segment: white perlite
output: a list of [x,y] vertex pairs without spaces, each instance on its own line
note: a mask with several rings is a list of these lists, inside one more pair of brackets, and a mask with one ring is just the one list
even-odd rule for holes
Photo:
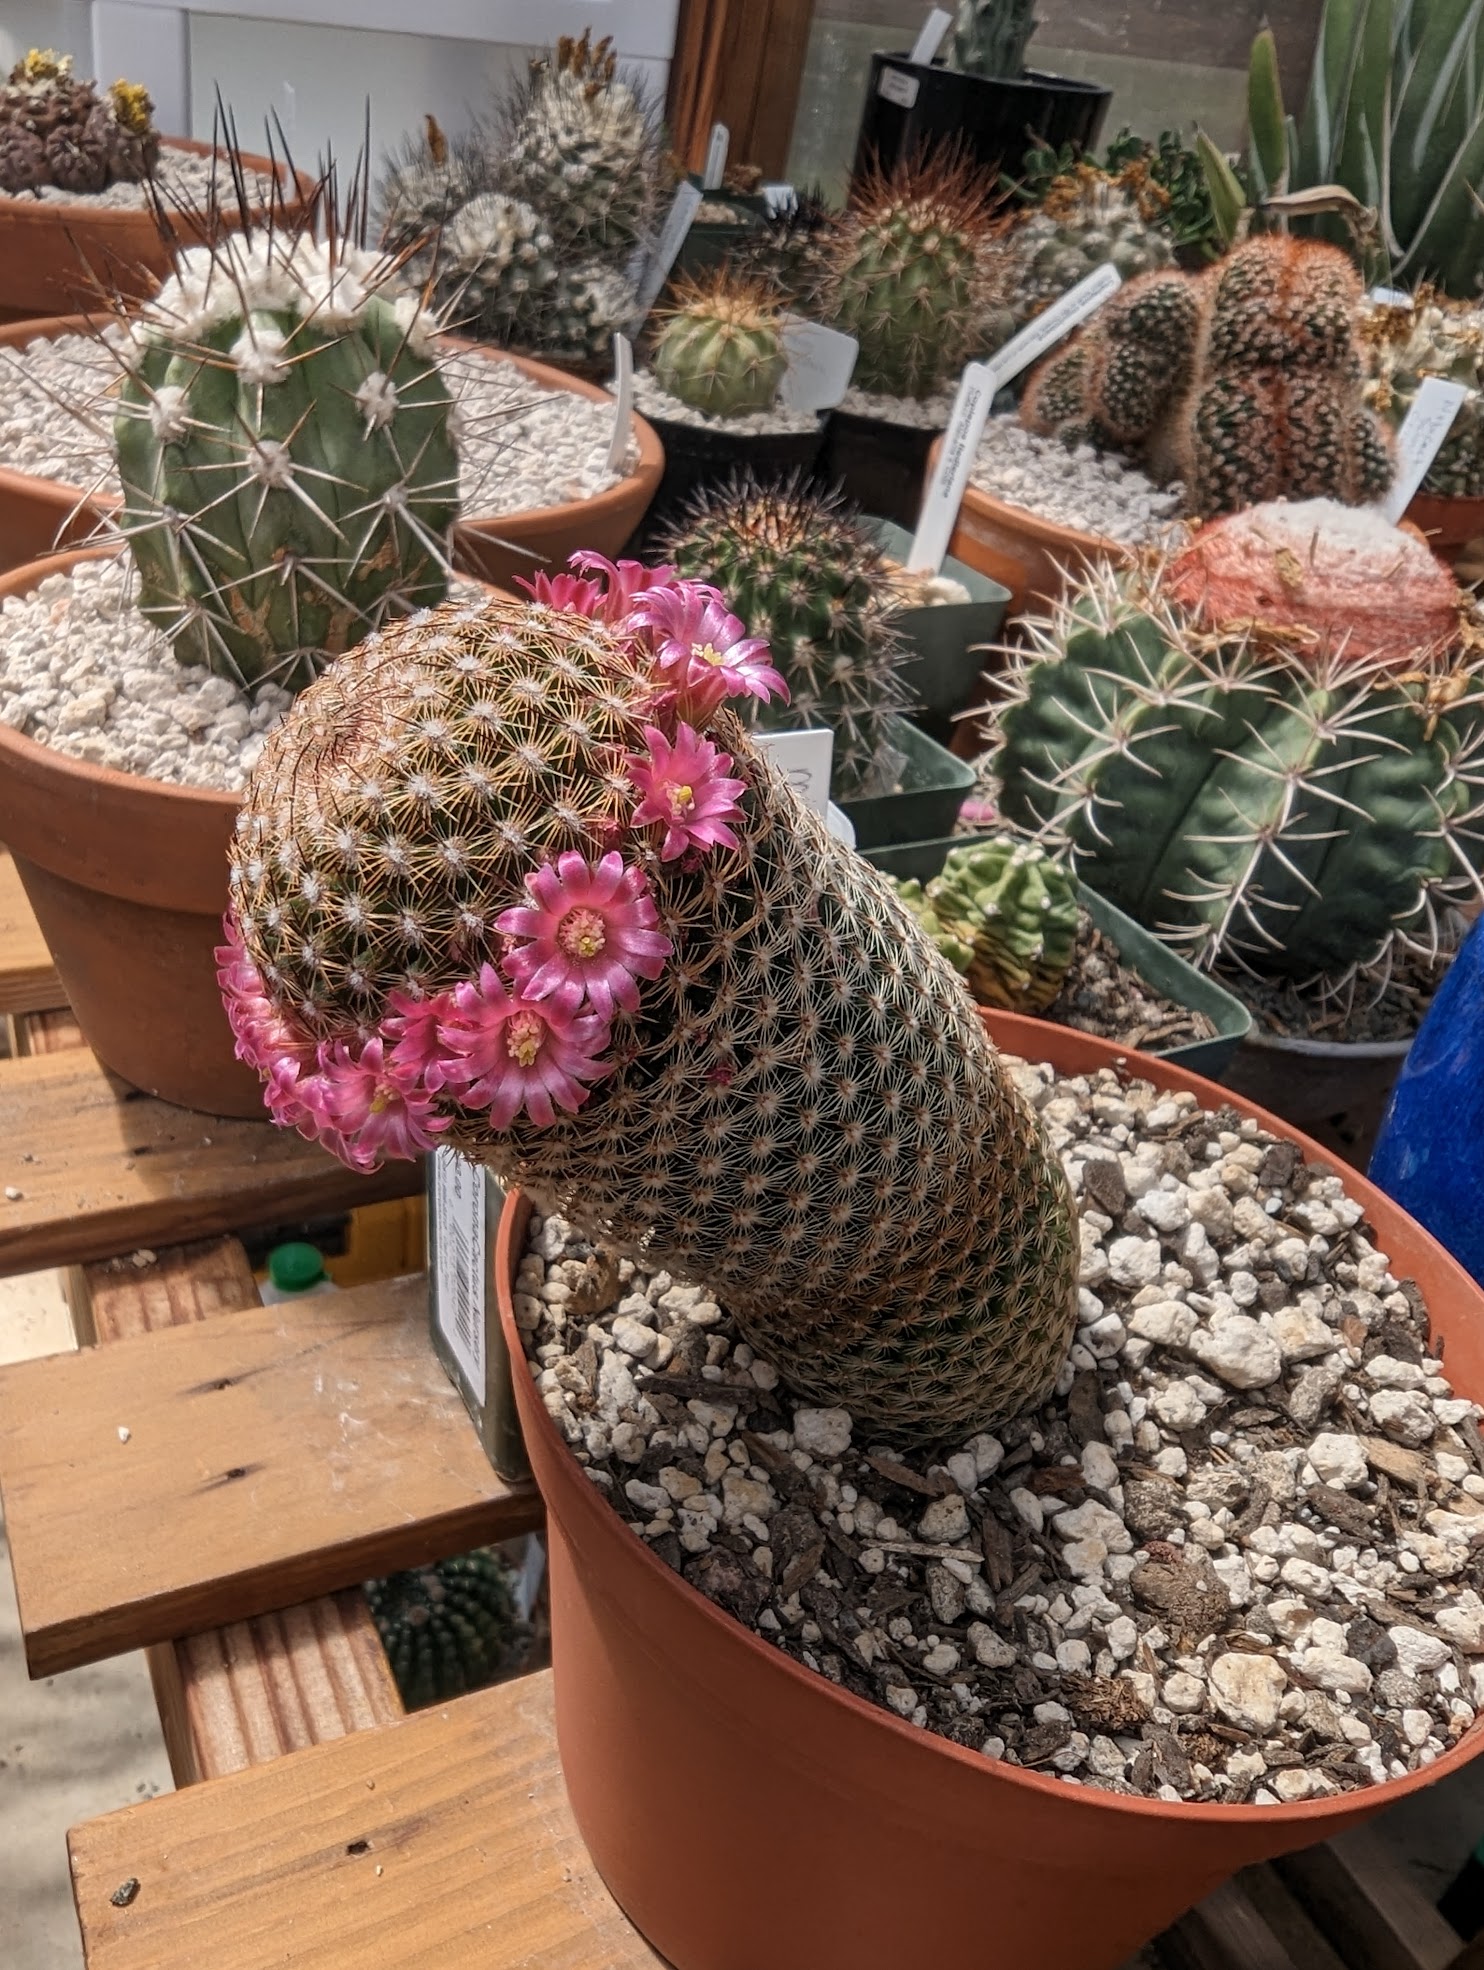
[[900,397],[868,392],[851,386],[841,400],[838,409],[848,415],[921,430],[941,431],[946,429],[952,413],[955,392],[946,391],[921,399]]
[[[516,1302],[541,1397],[580,1464],[657,1554],[715,1602],[816,1673],[989,1757],[1140,1796],[1262,1805],[1359,1789],[1434,1763],[1471,1725],[1484,1693],[1484,1454],[1474,1404],[1452,1395],[1415,1290],[1393,1278],[1341,1182],[1256,1126],[1106,1072],[1076,1079],[1008,1061],[1062,1158],[1082,1213],[1084,1275],[1079,1326],[1055,1396],[1034,1413],[930,1453],[883,1446],[848,1411],[799,1408],[703,1290],[620,1262],[614,1308],[576,1320],[563,1308],[591,1250],[560,1218],[535,1219]],[[1405,1397],[1427,1420],[1404,1440],[1371,1422],[1378,1396]]]
[[[235,193],[226,163],[167,143],[162,144],[154,181],[170,210],[206,210],[215,180],[222,201],[235,207]],[[17,195],[0,192],[0,200],[81,205],[96,210],[146,210],[151,204],[149,184],[119,182],[98,193],[79,193],[51,185]],[[256,190],[257,201],[266,207],[271,189],[269,179],[254,176],[248,181]],[[108,268],[98,270],[106,276]]]
[[1079,532],[1095,534],[1130,547],[1155,542],[1180,520],[1185,493],[1179,484],[1161,488],[1136,467],[1110,453],[1099,453],[1089,446],[1068,447],[1061,440],[1028,432],[1015,416],[999,416],[988,422],[973,468],[971,483],[982,491],[1051,522]]
[[777,435],[818,432],[819,414],[775,405],[769,409],[737,417],[718,417],[698,410],[665,391],[648,372],[640,371],[634,376],[634,402],[642,415],[721,434],[740,436]]

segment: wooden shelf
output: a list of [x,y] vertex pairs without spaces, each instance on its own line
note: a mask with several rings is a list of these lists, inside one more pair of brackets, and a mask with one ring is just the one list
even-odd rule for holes
[[18,873],[8,851],[0,850],[0,1014],[26,1014],[64,1008],[68,1002],[47,946],[28,903]]

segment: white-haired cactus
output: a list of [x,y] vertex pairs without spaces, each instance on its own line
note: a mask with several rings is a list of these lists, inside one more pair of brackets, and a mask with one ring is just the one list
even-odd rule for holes
[[812,817],[727,708],[728,698],[776,694],[782,681],[717,592],[659,571],[583,557],[588,578],[538,579],[536,604],[453,605],[389,629],[331,668],[270,737],[246,795],[231,859],[232,937],[221,953],[223,986],[241,1050],[263,1073],[274,1112],[363,1166],[440,1140],[482,1160],[605,1244],[713,1287],[794,1390],[895,1434],[949,1440],[1043,1397],[1059,1369],[1075,1317],[1076,1235],[1064,1178],[955,977],[881,878]]
[[446,594],[448,533],[457,511],[458,475],[450,401],[434,340],[437,325],[415,296],[385,296],[397,268],[354,247],[263,229],[184,251],[175,274],[130,325],[115,433],[124,500],[123,525],[139,576],[141,608],[169,636],[177,657],[251,685],[269,676],[294,689],[389,616],[439,601]]
[[1461,620],[1462,596],[1422,540],[1367,512],[1314,502],[1262,507],[1205,528],[1173,561],[1150,572],[1096,571],[1043,622],[1008,671],[992,767],[1009,824],[1068,846],[1076,872],[1093,888],[1201,965],[1234,964],[1260,976],[1334,980],[1380,959],[1398,939],[1431,944],[1442,907],[1484,894],[1484,690],[1477,673],[1477,629]]
[[1484,311],[1477,303],[1453,302],[1423,289],[1405,305],[1368,301],[1362,310],[1360,333],[1367,376],[1366,401],[1394,428],[1400,428],[1427,376],[1461,384],[1467,392],[1422,484],[1424,492],[1444,497],[1484,498]]
[[426,116],[424,134],[409,143],[386,167],[379,188],[382,240],[389,250],[406,251],[435,243],[462,207],[492,188],[493,168],[487,145],[476,136],[450,140],[433,115]]

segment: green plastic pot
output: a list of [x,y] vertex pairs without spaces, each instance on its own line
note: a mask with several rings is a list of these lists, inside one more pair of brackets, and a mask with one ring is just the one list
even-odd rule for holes
[[[942,573],[967,587],[971,599],[966,603],[916,607],[903,611],[894,619],[910,650],[902,665],[903,680],[913,694],[912,720],[942,745],[951,743],[955,714],[969,707],[993,653],[976,646],[994,643],[1000,633],[1010,598],[1008,589],[952,556],[944,560]],[[905,565],[911,547],[912,533],[893,521],[867,517],[864,523],[891,560]]]
[[[1249,1010],[1229,992],[1192,966],[1096,892],[1079,883],[1080,900],[1095,926],[1117,946],[1122,962],[1148,986],[1167,999],[1206,1016],[1217,1030],[1212,1038],[1148,1051],[1193,1072],[1218,1080],[1253,1025]],[[927,882],[942,872],[949,850],[996,838],[990,835],[963,835],[936,840],[924,840],[869,852],[865,858],[890,876]]]
[[862,851],[919,841],[950,833],[956,824],[960,808],[976,781],[975,771],[906,718],[892,720],[888,742],[903,758],[900,791],[837,803],[854,826],[856,847]]

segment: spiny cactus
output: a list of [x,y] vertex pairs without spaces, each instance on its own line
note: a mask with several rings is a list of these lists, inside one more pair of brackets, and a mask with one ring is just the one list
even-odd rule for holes
[[1123,574],[1103,567],[1040,623],[1007,674],[992,767],[1009,824],[1068,847],[1078,876],[1198,964],[1239,967],[1262,977],[1334,980],[1385,957],[1394,942],[1431,940],[1442,905],[1484,894],[1484,695],[1477,673],[1477,630],[1460,628],[1461,598],[1422,540],[1366,512],[1313,502],[1259,508],[1206,528],[1165,568]]
[[388,250],[399,251],[434,245],[462,207],[491,189],[493,167],[486,145],[476,136],[450,140],[432,114],[427,116],[423,134],[411,142],[387,165],[378,190],[383,242]]
[[266,228],[184,251],[175,274],[129,325],[115,434],[124,503],[122,523],[139,576],[141,609],[169,635],[177,658],[252,685],[267,677],[295,689],[389,615],[440,601],[446,592],[448,533],[457,511],[458,477],[450,397],[433,340],[437,325],[415,296],[385,298],[397,266],[346,244]]
[[497,1553],[483,1549],[365,1583],[368,1604],[404,1705],[409,1709],[438,1704],[487,1685],[519,1665],[531,1641],[531,1629],[520,1619],[512,1587],[512,1569]]
[[1042,1397],[1058,1370],[1074,1321],[1076,1241],[1065,1181],[956,979],[881,878],[808,812],[726,707],[728,697],[773,697],[782,681],[717,592],[658,571],[581,556],[582,577],[538,578],[536,604],[453,605],[393,627],[330,668],[269,738],[244,801],[230,863],[233,933],[221,954],[223,987],[241,1051],[263,1073],[274,1112],[362,1166],[442,1140],[483,1161],[611,1250],[710,1284],[795,1391],[895,1434],[948,1439]]
[[14,65],[0,95],[0,193],[19,194],[50,185],[75,194],[95,194],[118,182],[138,182],[153,176],[161,142],[153,125],[151,100],[142,85],[119,81],[102,97],[93,82],[75,79],[71,57],[35,48]]
[[966,72],[993,78],[1018,79],[1024,73],[1026,50],[1039,22],[1034,13],[1034,0],[958,0],[953,27],[954,66]]
[[767,724],[799,727],[828,726],[835,735],[832,793],[847,800],[888,787],[895,763],[888,744],[892,721],[911,701],[897,673],[904,649],[890,622],[894,588],[878,547],[838,494],[820,492],[796,478],[780,487],[764,487],[751,477],[740,477],[724,488],[701,490],[658,543],[660,552],[683,576],[714,582],[740,616],[766,635],[790,694],[786,709],[764,713]]
[[1022,403],[1022,420],[1031,428],[1073,444],[1085,443],[1140,454],[1170,417],[1172,405],[1189,383],[1194,368],[1200,321],[1198,288],[1187,276],[1173,270],[1145,275],[1125,286],[1107,302],[1084,331],[1046,361],[1033,376]]
[[1174,264],[1173,242],[1161,223],[1169,198],[1154,185],[1142,162],[1114,175],[1082,162],[1051,183],[1037,209],[1019,221],[1000,248],[1014,266],[1014,309],[1019,324],[1028,321],[1102,265],[1111,263],[1126,281]]
[[650,365],[656,383],[671,396],[706,415],[723,418],[739,417],[771,408],[788,361],[782,340],[783,308],[761,288],[745,283],[723,271],[704,285],[692,283],[681,289],[656,339]]
[[554,241],[538,215],[529,206],[496,192],[484,192],[463,205],[449,221],[437,249],[437,292],[451,319],[466,332],[495,341],[503,347],[517,348],[529,339],[560,276]]
[[831,249],[825,304],[835,326],[859,339],[859,351],[852,382],[863,391],[908,398],[929,397],[955,379],[976,341],[983,304],[983,263],[994,229],[991,186],[967,165],[939,160],[922,167],[901,163],[888,178],[875,173],[857,186]]
[[1447,436],[1431,464],[1421,490],[1442,497],[1484,497],[1484,310],[1475,303],[1454,303],[1423,289],[1406,305],[1366,303],[1361,312],[1360,333],[1367,375],[1365,401],[1393,428],[1401,427],[1424,379],[1430,376],[1461,384],[1469,392],[1455,414]]
[[1081,919],[1077,880],[1070,871],[1038,845],[1009,838],[951,849],[941,874],[925,886],[904,885],[903,900],[924,913],[923,923],[940,949],[963,974],[976,1001],[1016,1012],[1038,1014],[1055,1000],[1074,957]]
[[729,258],[736,271],[748,281],[762,286],[788,308],[812,317],[818,308],[829,265],[829,249],[839,218],[821,185],[797,188],[794,201],[781,209],[766,213]]

